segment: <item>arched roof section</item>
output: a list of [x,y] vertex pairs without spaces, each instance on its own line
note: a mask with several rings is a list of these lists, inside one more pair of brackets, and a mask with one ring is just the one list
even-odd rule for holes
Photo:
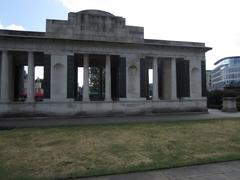
[[103,16],[114,17],[114,15],[108,12],[100,10],[90,9],[89,10],[85,10],[77,12],[77,14],[88,14],[92,15]]

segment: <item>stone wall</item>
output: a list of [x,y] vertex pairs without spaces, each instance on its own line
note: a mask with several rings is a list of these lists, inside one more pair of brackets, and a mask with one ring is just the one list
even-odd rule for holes
[[127,26],[124,18],[112,15],[112,14],[103,11],[93,10],[87,10],[85,11],[81,11],[77,13],[69,13],[67,21],[61,20],[52,20],[48,19],[46,25],[46,36],[49,37],[65,38],[69,39],[88,40],[96,40],[118,42],[135,42],[140,43],[138,42],[144,43],[144,32],[143,27],[131,26]]
[[88,115],[133,115],[161,113],[192,112],[207,112],[206,103],[206,99],[199,99],[197,100],[180,100],[170,101],[166,100],[156,101],[130,101],[108,102],[78,102],[74,101],[70,102],[46,102],[24,103],[19,102],[17,103],[0,103],[0,117],[3,116],[43,116],[60,115],[58,116],[67,115],[83,116]]

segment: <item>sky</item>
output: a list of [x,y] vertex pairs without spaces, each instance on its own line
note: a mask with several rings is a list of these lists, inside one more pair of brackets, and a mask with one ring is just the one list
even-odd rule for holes
[[113,0],[0,0],[0,29],[10,29],[34,31],[45,31],[45,23],[46,19],[67,19],[68,12],[75,12],[87,9],[98,9],[110,12],[115,15],[125,17],[127,25],[143,26],[146,39],[153,39],[170,40],[183,41],[204,42],[209,47],[214,48],[206,54],[207,69],[213,69],[216,61],[224,57],[240,55],[240,25],[239,21],[240,13],[239,8],[240,4],[240,0],[119,0],[121,1]]

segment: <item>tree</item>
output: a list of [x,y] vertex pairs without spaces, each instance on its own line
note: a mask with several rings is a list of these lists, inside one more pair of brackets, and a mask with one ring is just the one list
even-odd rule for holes
[[102,100],[104,98],[105,80],[105,72],[104,68],[100,67],[91,67],[89,71],[90,82],[89,83],[90,98],[94,100]]

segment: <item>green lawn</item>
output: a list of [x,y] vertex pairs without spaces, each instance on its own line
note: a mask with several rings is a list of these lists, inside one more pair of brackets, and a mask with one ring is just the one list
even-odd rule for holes
[[182,166],[202,163],[223,161],[240,159],[240,119],[230,119],[228,120],[207,120],[187,122],[151,123],[112,125],[100,125],[65,127],[37,128],[16,129],[4,131],[0,131],[0,179],[48,179],[94,175],[98,175],[136,171]]

